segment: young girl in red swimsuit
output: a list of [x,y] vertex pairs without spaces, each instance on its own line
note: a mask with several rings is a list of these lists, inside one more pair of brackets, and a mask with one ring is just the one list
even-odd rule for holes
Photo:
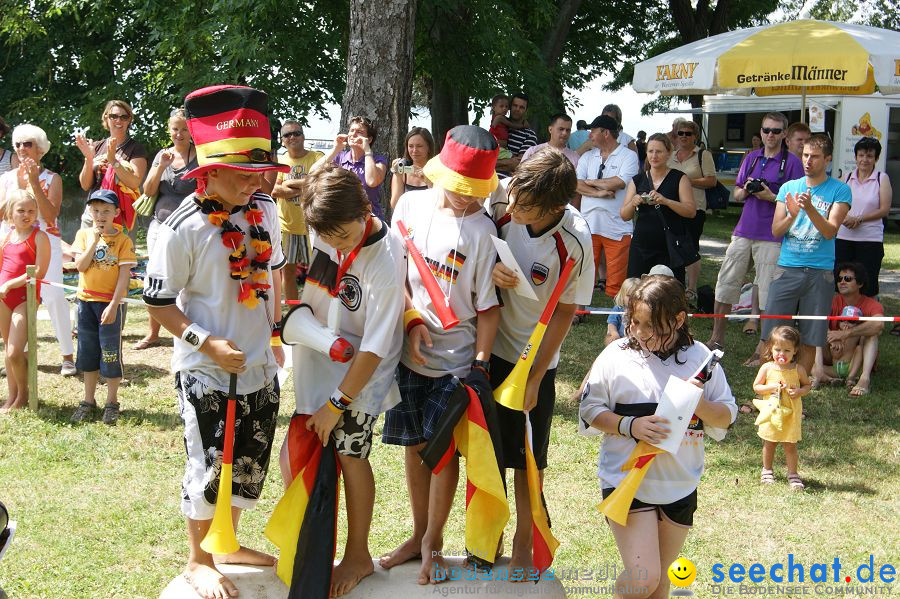
[[46,234],[37,227],[37,202],[29,192],[17,189],[7,193],[6,214],[13,228],[0,244],[0,316],[0,327],[6,350],[6,361],[8,389],[8,398],[0,410],[4,412],[24,407],[28,402],[27,371],[25,348],[27,339],[26,312],[26,265],[37,265],[36,278],[42,279],[47,270],[50,257],[49,239]]

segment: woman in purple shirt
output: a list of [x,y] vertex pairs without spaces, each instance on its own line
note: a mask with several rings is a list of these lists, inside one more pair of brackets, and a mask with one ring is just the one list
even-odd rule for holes
[[386,176],[388,165],[388,160],[386,156],[374,153],[370,145],[375,141],[377,130],[374,124],[366,117],[357,116],[350,119],[348,134],[338,134],[335,139],[335,145],[325,159],[355,173],[362,183],[368,198],[373,207],[374,214],[384,220],[384,214],[380,201],[380,188]]

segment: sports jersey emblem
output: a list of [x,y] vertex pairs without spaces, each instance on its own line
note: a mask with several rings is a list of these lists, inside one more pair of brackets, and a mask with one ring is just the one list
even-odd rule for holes
[[531,271],[531,277],[532,281],[535,285],[539,285],[543,284],[546,280],[549,273],[549,268],[541,264],[536,262],[532,264]]
[[357,278],[354,275],[348,274],[341,279],[340,286],[339,296],[342,302],[349,311],[356,311],[360,306],[362,295],[361,288]]

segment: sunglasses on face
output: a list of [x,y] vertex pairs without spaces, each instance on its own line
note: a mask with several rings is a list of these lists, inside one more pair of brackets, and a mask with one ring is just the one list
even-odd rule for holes
[[680,137],[686,137],[693,136],[693,131],[678,131],[677,134]]
[[283,133],[282,136],[284,138],[303,137],[304,133],[303,132],[295,131],[290,131],[292,132]]
[[838,281],[841,282],[852,282],[856,279],[854,278],[856,277],[848,275],[838,276]]
[[250,162],[273,162],[272,158],[272,154],[268,151],[258,148],[252,148],[254,149],[228,152],[215,153],[207,155],[207,158],[216,158],[228,156],[243,156],[248,158]]
[[119,120],[123,121],[127,121],[131,119],[131,116],[126,114],[121,114],[111,113],[106,116],[110,120],[119,121]]
[[763,134],[767,134],[765,135],[771,134],[778,135],[782,133],[783,132],[783,128],[766,128],[764,126],[761,130]]
[[14,145],[15,148],[20,148],[20,147],[28,149],[32,148],[34,142],[30,141],[21,141],[19,142],[15,142]]

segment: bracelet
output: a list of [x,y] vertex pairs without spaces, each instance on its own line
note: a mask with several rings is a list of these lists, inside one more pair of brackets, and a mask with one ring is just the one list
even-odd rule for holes
[[192,351],[199,351],[199,350],[211,334],[210,332],[204,329],[198,323],[191,323],[183,332],[181,336],[181,340],[188,345],[189,345]]
[[341,391],[340,388],[336,388],[330,397],[327,405],[331,411],[337,414],[343,414],[352,402],[354,400]]
[[403,317],[405,335],[409,335],[412,328],[419,325],[424,325],[425,323],[420,314],[416,309],[410,309],[405,311]]

